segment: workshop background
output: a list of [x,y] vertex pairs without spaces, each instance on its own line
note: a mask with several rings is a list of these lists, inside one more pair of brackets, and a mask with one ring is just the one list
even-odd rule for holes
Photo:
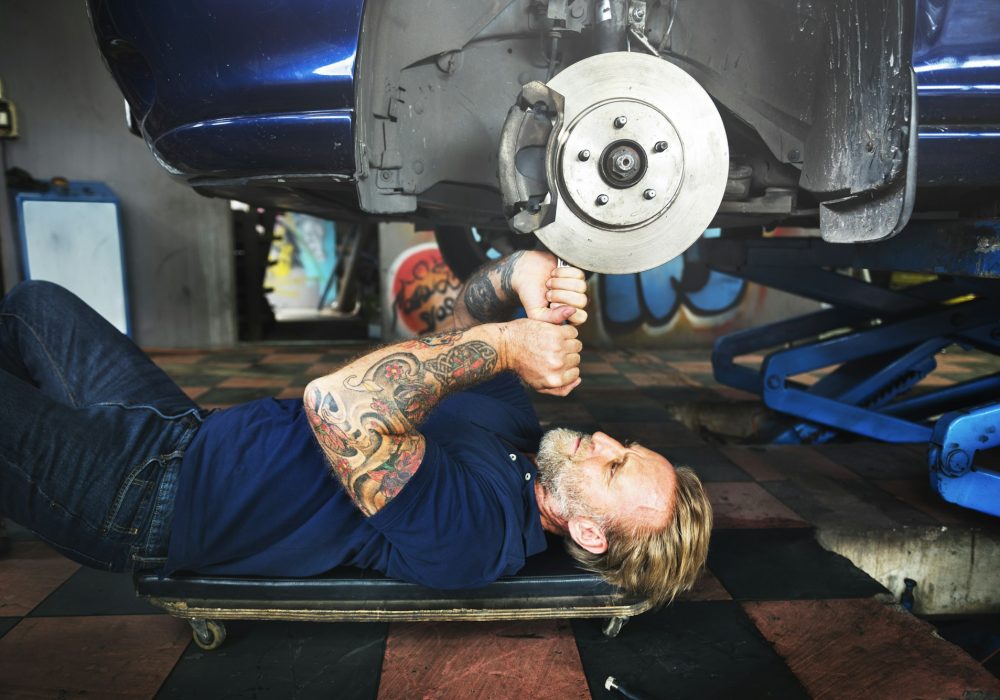
[[[1000,698],[1000,625],[996,579],[1000,532],[995,518],[945,502],[927,487],[926,444],[891,445],[844,435],[828,444],[767,444],[793,429],[752,394],[718,383],[708,353],[720,336],[822,309],[824,305],[711,270],[683,255],[645,273],[589,276],[590,322],[582,329],[584,385],[567,401],[536,399],[542,422],[629,435],[694,468],[706,483],[717,519],[708,571],[697,587],[674,606],[632,620],[618,639],[607,639],[590,619],[491,623],[231,623],[227,646],[209,653],[196,646],[187,625],[136,597],[132,578],[80,568],[19,527],[11,525],[12,553],[0,557],[0,697],[218,697],[613,697],[602,685],[612,672],[652,697]],[[0,0],[0,98],[16,108],[17,138],[0,139],[0,191],[15,189],[41,203],[97,202],[98,182],[106,186],[117,209],[113,236],[120,236],[122,255],[99,251],[102,273],[120,274],[129,333],[192,398],[208,409],[266,397],[296,398],[309,380],[379,343],[432,331],[451,314],[448,298],[461,284],[446,264],[433,234],[404,223],[357,224],[200,196],[173,178],[126,128],[122,97],[97,49],[84,3],[78,0]],[[24,242],[17,226],[17,199],[0,196],[0,270],[4,292],[26,276]],[[926,385],[950,386],[1000,370],[995,357],[951,347]],[[65,274],[85,281],[89,270],[69,258]],[[825,374],[810,370],[798,379],[815,385]],[[815,233],[776,229],[769,238]]]
[[[121,202],[121,224],[134,338],[140,345],[165,346],[222,345],[237,341],[234,302],[234,272],[230,209],[227,201],[206,198],[173,181],[151,155],[142,140],[127,135],[122,97],[97,50],[84,3],[67,0],[39,3],[26,0],[5,1],[0,9],[0,75],[5,95],[17,106],[19,138],[3,141],[3,171],[19,167],[41,181],[59,176],[70,181],[99,181],[107,184]],[[5,289],[9,289],[20,277],[12,220],[5,210],[0,225]]]
[[[141,345],[160,347],[225,346],[238,340],[240,314],[237,275],[245,256],[235,257],[240,239],[234,240],[233,210],[225,200],[202,197],[172,179],[152,157],[140,138],[127,138],[122,98],[95,47],[84,4],[66,0],[50,3],[10,0],[4,3],[0,48],[0,75],[5,95],[17,105],[19,138],[4,141],[4,171],[18,167],[42,182],[58,176],[69,181],[103,181],[119,199],[129,307],[134,339]],[[816,303],[712,272],[709,276],[685,274],[685,261],[680,257],[646,273],[614,276],[591,275],[592,323],[583,339],[601,346],[668,347],[708,347],[724,332],[816,309]],[[432,326],[418,318],[431,309],[404,310],[414,302],[406,296],[421,285],[391,274],[403,270],[420,275],[420,269],[400,265],[401,256],[434,243],[433,236],[405,224],[383,224],[378,238],[381,286],[359,311],[373,317],[364,321],[364,330],[374,337],[421,332]],[[339,260],[342,267],[349,252],[342,246],[351,226],[326,223],[328,257],[320,249],[297,253],[290,235],[266,250],[274,263],[267,271],[270,304],[285,311],[283,319],[303,319],[295,310],[313,307]],[[8,290],[22,275],[11,216],[3,216],[0,240],[3,245],[4,285]],[[288,212],[287,220],[310,221],[314,218]],[[335,283],[323,299],[328,307],[334,299]],[[414,318],[393,322],[391,310]],[[335,334],[346,326],[342,323],[325,329]],[[45,25],[45,41],[38,41],[39,27]],[[445,274],[442,267],[430,274]],[[343,255],[337,255],[337,238]]]

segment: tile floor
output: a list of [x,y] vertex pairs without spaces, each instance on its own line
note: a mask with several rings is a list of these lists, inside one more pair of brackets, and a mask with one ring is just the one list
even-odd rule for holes
[[[611,674],[648,698],[1000,698],[996,645],[965,651],[942,638],[930,624],[890,604],[886,590],[844,558],[822,549],[813,537],[813,527],[848,519],[874,527],[939,524],[955,527],[997,528],[995,520],[940,502],[927,488],[922,448],[858,442],[811,447],[784,447],[723,443],[691,424],[692,406],[729,415],[732,424],[761,411],[752,396],[714,384],[704,352],[587,351],[583,360],[584,384],[567,400],[536,396],[542,422],[609,432],[617,437],[637,439],[699,472],[715,505],[716,526],[706,575],[695,589],[671,607],[633,619],[616,639],[605,639],[595,621],[534,621],[499,623],[291,623],[229,622],[226,644],[210,653],[192,644],[188,627],[134,596],[130,577],[87,570],[67,561],[15,526],[13,551],[0,561],[0,697],[325,698],[612,698],[603,681]],[[220,351],[151,353],[192,398],[210,408],[268,396],[297,397],[308,380],[364,350],[363,344],[324,348],[309,346],[252,346]],[[955,381],[975,368],[976,358],[948,355],[941,375]],[[960,639],[960,622],[948,629]]]

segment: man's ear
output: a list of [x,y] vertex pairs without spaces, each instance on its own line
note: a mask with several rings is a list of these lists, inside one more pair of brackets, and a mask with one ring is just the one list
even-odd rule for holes
[[574,542],[587,551],[596,554],[603,554],[607,549],[608,545],[607,540],[600,526],[596,522],[585,517],[577,516],[569,519],[567,524],[569,533]]

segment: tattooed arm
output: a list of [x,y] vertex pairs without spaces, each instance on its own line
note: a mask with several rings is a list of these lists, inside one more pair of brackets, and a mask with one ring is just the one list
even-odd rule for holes
[[426,443],[417,428],[434,405],[449,393],[486,380],[502,371],[512,369],[537,390],[566,395],[579,383],[580,344],[575,328],[522,319],[503,324],[484,324],[464,331],[454,330],[375,350],[333,373],[310,382],[304,393],[305,409],[313,431],[332,468],[359,509],[370,517],[397,495],[420,466]]
[[454,307],[454,328],[466,328],[479,324],[509,319],[517,305],[523,306],[529,318],[559,324],[566,318],[560,314],[554,315],[549,303],[573,306],[575,310],[569,318],[570,323],[578,325],[586,321],[586,284],[582,270],[570,267],[558,267],[556,257],[549,252],[531,251],[518,251],[508,256],[485,264],[475,271],[458,291]]

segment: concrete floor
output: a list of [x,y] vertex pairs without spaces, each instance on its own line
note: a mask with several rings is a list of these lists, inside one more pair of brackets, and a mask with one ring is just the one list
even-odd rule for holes
[[[699,472],[715,505],[716,521],[708,572],[695,590],[669,608],[633,619],[616,639],[605,639],[594,621],[536,621],[501,623],[228,623],[229,637],[220,650],[205,653],[191,643],[189,627],[135,598],[129,577],[81,569],[15,527],[13,553],[0,561],[0,697],[91,697],[415,698],[610,698],[603,681],[611,674],[650,698],[1000,698],[1000,617],[980,615],[934,619],[936,626],[893,605],[901,577],[915,573],[917,542],[933,530],[967,534],[970,540],[998,537],[998,521],[941,502],[928,490],[922,446],[891,446],[857,441],[817,447],[771,447],[722,441],[713,432],[752,434],[763,415],[754,397],[715,384],[704,352],[585,352],[582,385],[568,400],[535,396],[542,421],[636,439]],[[153,352],[155,358],[200,404],[217,407],[266,396],[298,397],[306,381],[365,349],[355,347],[252,346],[217,352]],[[879,581],[818,542],[843,552],[867,539],[884,541],[891,533],[909,549],[888,568],[861,561]],[[917,610],[944,587],[940,572],[918,569]],[[959,379],[977,370],[977,358],[954,355],[942,361],[944,382]],[[995,589],[995,566],[978,579],[987,589]]]

